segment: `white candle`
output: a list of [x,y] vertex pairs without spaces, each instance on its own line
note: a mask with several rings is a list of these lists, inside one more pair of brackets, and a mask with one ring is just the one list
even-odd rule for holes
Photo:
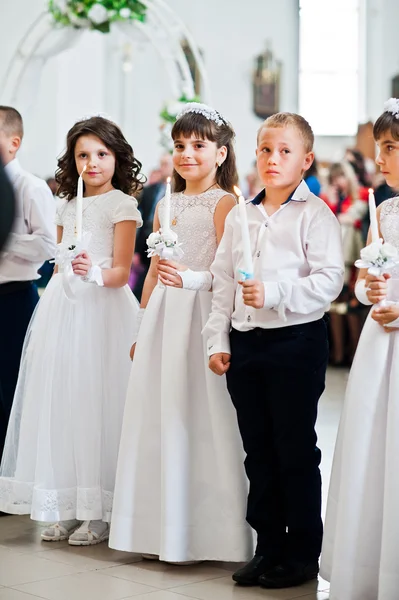
[[164,214],[162,227],[162,231],[165,232],[170,231],[170,222],[171,200],[171,178],[168,176],[167,181],[165,194],[164,201]]
[[371,234],[371,238],[372,242],[377,242],[379,239],[379,232],[375,200],[373,189],[369,188],[369,193],[368,201],[369,207],[370,226]]
[[242,242],[243,251],[244,259],[244,270],[247,275],[248,280],[253,278],[253,263],[252,258],[251,243],[248,224],[246,204],[244,199],[239,188],[235,187],[234,189],[236,194],[238,197],[238,205],[240,222],[241,226]]
[[83,180],[82,175],[86,169],[86,165],[85,165],[79,177],[78,182],[77,188],[76,207],[76,237],[77,241],[82,241],[82,230],[83,208]]

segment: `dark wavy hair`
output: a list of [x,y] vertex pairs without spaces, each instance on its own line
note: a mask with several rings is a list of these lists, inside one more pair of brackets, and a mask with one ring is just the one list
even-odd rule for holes
[[61,197],[65,197],[69,201],[77,195],[78,174],[75,161],[75,147],[78,139],[84,135],[96,135],[115,156],[115,170],[112,180],[113,187],[129,195],[132,195],[141,191],[145,178],[141,173],[142,163],[136,159],[132,148],[125,138],[120,128],[113,122],[103,117],[97,116],[77,122],[67,133],[67,146],[65,151],[58,161],[58,168],[54,174],[59,187],[57,193]]
[[[185,114],[174,123],[171,134],[173,140],[179,139],[180,137],[189,138],[194,134],[199,139],[208,140],[216,143],[218,149],[225,145],[227,149],[227,156],[221,166],[217,168],[216,175],[216,181],[221,189],[234,193],[233,185],[238,185],[238,177],[235,152],[234,147],[235,133],[230,124],[220,117],[223,122],[220,126],[215,122],[198,113],[191,112]],[[180,192],[185,190],[186,184],[185,180],[174,170],[173,174],[174,192]]]

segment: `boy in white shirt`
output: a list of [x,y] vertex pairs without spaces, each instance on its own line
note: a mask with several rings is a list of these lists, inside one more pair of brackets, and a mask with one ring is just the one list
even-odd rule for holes
[[269,589],[294,586],[317,577],[319,557],[322,543],[320,454],[315,429],[318,401],[324,389],[328,352],[327,331],[324,314],[342,289],[344,271],[340,228],[337,220],[325,203],[309,191],[302,177],[313,161],[313,132],[306,120],[297,114],[279,113],[266,120],[258,132],[257,165],[265,189],[246,206],[255,278],[242,281],[239,272],[244,270],[240,222],[237,207],[227,216],[224,235],[211,270],[214,276],[212,312],[205,328],[211,370],[220,375],[226,373],[228,388],[235,406],[246,455],[245,465],[250,484],[247,519],[256,532],[258,540],[255,558],[232,576],[241,585],[260,585]]
[[23,170],[16,156],[21,144],[23,133],[23,122],[20,113],[12,107],[0,106],[0,153],[4,166],[4,170],[13,187],[15,196],[15,218],[6,246],[0,254],[0,432],[0,459],[2,454],[7,426],[17,380],[20,360],[26,330],[39,297],[34,281],[39,278],[38,270],[45,261],[54,257],[56,244],[55,203],[51,192],[46,182]]

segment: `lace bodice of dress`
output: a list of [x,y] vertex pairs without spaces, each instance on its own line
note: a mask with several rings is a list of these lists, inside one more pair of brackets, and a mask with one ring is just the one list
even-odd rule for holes
[[[112,266],[115,224],[125,220],[136,220],[139,227],[141,223],[141,215],[137,208],[137,202],[133,197],[129,196],[118,190],[113,190],[107,193],[96,196],[83,198],[83,232],[91,232],[91,237],[88,252],[93,263],[103,268],[108,268]],[[57,209],[56,223],[64,228],[62,242],[70,245],[75,243],[76,199],[70,201],[60,200]]]
[[[387,242],[393,245],[399,250],[399,197],[395,197],[382,203],[380,215],[380,224],[381,232],[385,242]],[[399,267],[395,267],[391,272],[392,276],[395,278],[399,278]]]
[[[181,192],[172,194],[171,199],[171,228],[178,236],[178,240],[184,253],[181,262],[193,270],[209,270],[214,259],[217,247],[216,233],[214,223],[214,213],[219,200],[229,192],[219,189],[213,189],[198,195],[187,195]],[[164,199],[162,199],[158,206],[160,222],[162,223],[164,208]]]

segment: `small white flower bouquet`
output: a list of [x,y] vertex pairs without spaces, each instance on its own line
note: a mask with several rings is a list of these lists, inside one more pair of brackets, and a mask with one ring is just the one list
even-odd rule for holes
[[373,242],[360,251],[361,258],[355,262],[355,266],[359,268],[367,268],[369,274],[377,277],[388,271],[399,263],[399,257],[397,248],[389,243],[385,243],[380,239],[379,241]]
[[169,229],[163,232],[162,228],[157,232],[151,233],[147,240],[147,244],[148,248],[147,253],[148,257],[152,257],[156,255],[160,256],[160,258],[165,259],[181,258],[184,254],[178,242],[178,237],[176,233]]

